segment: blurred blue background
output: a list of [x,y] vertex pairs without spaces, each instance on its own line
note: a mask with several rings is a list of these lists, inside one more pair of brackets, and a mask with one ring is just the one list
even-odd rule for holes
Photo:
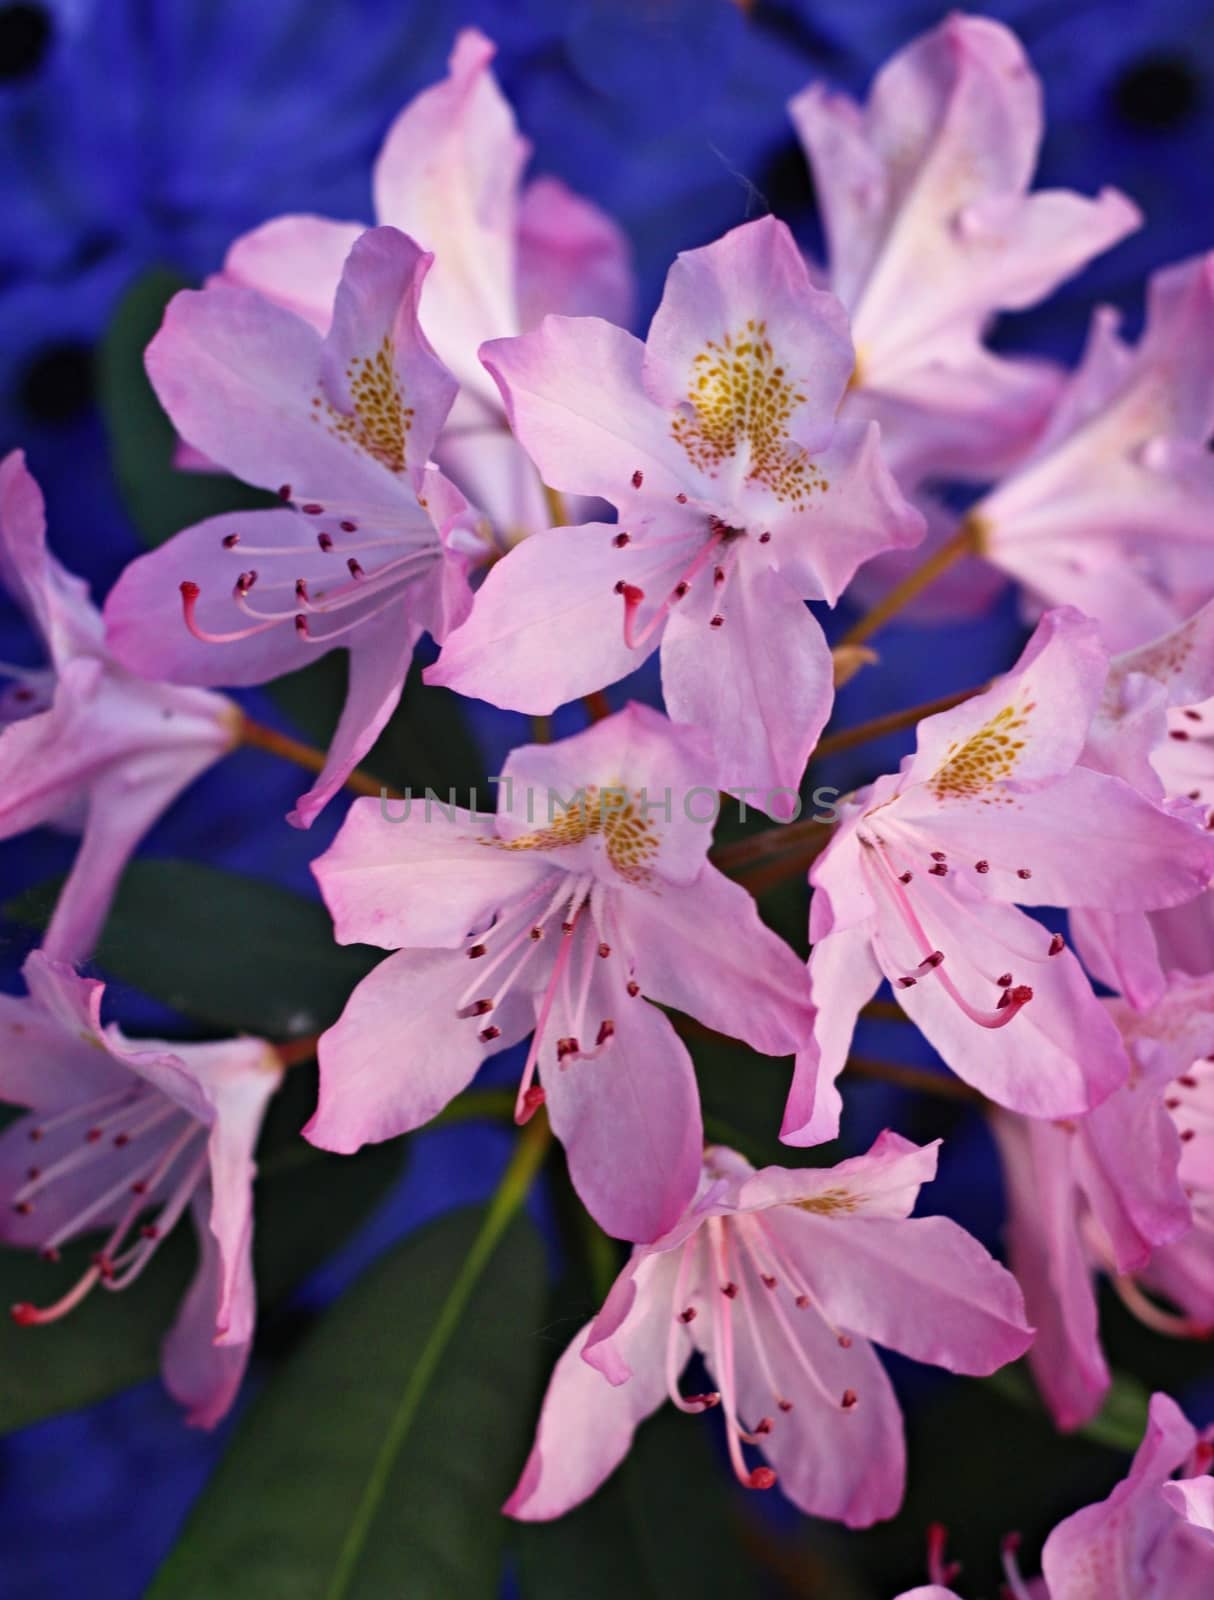
[[[0,0],[0,451],[22,445],[48,497],[53,548],[101,596],[140,546],[123,513],[95,403],[93,351],[119,296],[149,266],[168,265],[195,279],[216,267],[233,235],[285,210],[370,216],[370,163],[391,117],[416,90],[439,77],[457,27],[475,22],[499,42],[498,74],[535,149],[532,172],[555,173],[614,213],[632,237],[641,284],[641,326],[654,306],[670,256],[768,208],[787,218],[811,246],[816,238],[812,190],[783,108],[788,96],[818,75],[860,94],[877,65],[948,9],[924,0],[850,0],[844,5],[782,0],[432,0]],[[1096,299],[1115,300],[1136,324],[1147,270],[1213,243],[1214,7],[1200,3],[1009,0],[984,9],[1015,26],[1045,82],[1049,129],[1038,182],[1092,191],[1105,183],[1123,187],[1145,210],[1148,226],[1042,308],[1009,322],[1001,339],[1071,358]],[[143,1591],[224,1441],[183,1430],[172,1403],[153,1385],[0,1441],[0,1595],[5,1600],[129,1600]],[[310,834],[295,833],[280,820],[298,788],[296,773],[246,751],[207,776],[153,833],[148,850],[229,865],[307,889],[307,864],[332,835],[340,805]],[[861,675],[839,700],[842,724],[981,680],[1013,659],[1020,632],[1006,604],[991,618],[927,635],[902,627],[883,637],[884,671]],[[505,1139],[491,1130],[458,1129],[418,1137],[407,1181],[342,1268],[313,1290],[322,1296],[381,1244],[437,1208],[488,1193],[500,1168]],[[997,1176],[983,1128],[961,1124],[932,1200],[995,1244],[1001,1215]],[[69,846],[48,833],[0,845],[3,897],[64,867]],[[913,1113],[891,1091],[867,1085],[855,1112],[858,1134],[893,1118],[913,1133]],[[858,752],[821,780],[851,786],[896,761],[905,739]],[[477,712],[489,766],[527,732],[519,719]],[[0,659],[31,659],[13,615],[1,612]],[[11,977],[29,936],[9,925],[0,954]],[[125,1020],[139,1020],[133,996],[118,995]],[[860,1047],[890,1054],[895,1046],[878,1037]]]

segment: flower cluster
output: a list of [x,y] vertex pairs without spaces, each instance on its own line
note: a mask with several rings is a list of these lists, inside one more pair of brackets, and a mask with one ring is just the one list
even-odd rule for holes
[[[52,1258],[76,1235],[106,1230],[82,1276],[52,1306],[13,1308],[29,1326],[64,1316],[92,1287],[124,1288],[191,1204],[203,1263],[165,1352],[166,1383],[206,1425],[231,1404],[252,1333],[251,1184],[259,1120],[291,1053],[255,1039],[185,1045],[132,1040],[99,1022],[100,985],[81,977],[123,865],[152,821],[202,768],[251,735],[242,713],[212,690],[262,684],[337,648],[349,653],[348,699],[322,769],[289,818],[306,829],[344,788],[393,713],[420,638],[438,647],[427,681],[536,719],[585,696],[592,724],[569,738],[518,745],[504,764],[495,812],[357,800],[313,868],[339,940],[388,951],[318,1042],[319,1098],[305,1138],[341,1154],[425,1126],[465,1089],[488,1058],[521,1044],[514,1120],[547,1119],[589,1215],[632,1251],[600,1310],[558,1360],[509,1515],[548,1520],[595,1492],[657,1406],[719,1411],[736,1478],[855,1528],[894,1514],[906,1479],[901,1413],[875,1344],[957,1373],[987,1374],[1025,1354],[1060,1428],[1090,1419],[1108,1388],[1093,1283],[1102,1272],[1149,1325],[1185,1335],[1214,1329],[1214,467],[1214,257],[1182,262],[1154,278],[1136,346],[1100,311],[1075,374],[988,345],[994,315],[1033,305],[1140,224],[1126,196],[1034,190],[1041,89],[1014,35],[995,22],[955,15],[896,55],[861,106],[814,83],[789,108],[821,197],[830,259],[807,261],[783,220],[764,215],[676,258],[644,341],[627,329],[634,296],[628,246],[613,220],[551,177],[522,178],[529,152],[492,72],[493,45],[473,30],[457,38],[447,76],[400,112],[374,168],[375,224],[285,215],[234,241],[220,274],[175,298],[147,352],[147,373],[179,436],[182,468],[224,469],[282,503],[197,524],[130,564],[98,614],[46,551],[39,493],[18,454],[0,465],[0,574],[45,641],[50,667],[13,673],[0,740],[0,822],[8,835],[46,821],[83,833],[25,999],[0,1006],[0,1096],[31,1109],[0,1137],[0,1237]],[[882,986],[989,1115],[1008,1178],[1011,1271],[951,1219],[911,1214],[938,1154],[891,1131],[833,1166],[761,1167],[705,1138],[693,1058],[698,1029],[794,1062],[780,1138],[810,1148],[846,1132],[845,1074],[857,1018]],[[786,831],[841,683],[874,659],[864,641],[951,563],[955,603],[972,607],[994,575],[1016,581],[1032,633],[1016,665],[948,708],[917,716],[914,752],[819,819]],[[1129,1480],[1106,1502],[1064,1522],[1045,1547],[1045,1586],[1054,1600],[1079,1593],[1068,1571],[1141,1562],[1160,1596],[1204,1592],[1214,1573],[1209,1449],[1162,1395]],[[703,820],[723,790],[776,822],[749,846],[812,867],[808,966],[766,924]],[[823,620],[865,567],[875,610],[832,651]],[[665,710],[603,699],[657,651]],[[1069,940],[1031,912],[1069,912]]]

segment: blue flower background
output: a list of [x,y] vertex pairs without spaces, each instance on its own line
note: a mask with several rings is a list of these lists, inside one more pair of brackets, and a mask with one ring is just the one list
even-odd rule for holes
[[[535,150],[533,171],[557,174],[619,218],[635,249],[645,325],[671,257],[768,208],[787,218],[812,248],[817,233],[811,185],[783,109],[788,96],[817,76],[860,94],[883,59],[945,12],[930,0],[752,0],[203,0],[0,0],[0,452],[22,445],[46,493],[55,552],[101,596],[141,547],[125,514],[96,402],[94,351],[122,294],[148,267],[166,266],[193,280],[216,268],[231,238],[268,217],[294,209],[348,217],[370,216],[370,163],[391,117],[414,92],[440,76],[456,29],[474,22],[499,43],[498,75]],[[1006,321],[1000,341],[1073,359],[1093,304],[1111,299],[1136,327],[1146,272],[1214,244],[1214,7],[1184,0],[1007,0],[987,9],[1017,30],[1045,83],[1048,125],[1039,183],[1091,191],[1111,183],[1142,205],[1148,225],[1038,310]],[[0,1598],[126,1600],[143,1592],[223,1448],[231,1423],[214,1437],[183,1429],[171,1400],[153,1383],[0,1440]],[[152,833],[146,853],[211,861],[308,891],[308,864],[333,834],[337,813],[303,835],[282,823],[299,776],[267,755],[246,750],[211,772]],[[883,635],[884,670],[859,677],[839,699],[842,725],[977,682],[1011,662],[1021,633],[1007,603],[987,619],[927,633],[906,625]],[[298,1316],[338,1291],[378,1249],[436,1211],[489,1193],[509,1143],[498,1130],[455,1128],[418,1136],[402,1188],[294,1309]],[[997,1247],[1003,1213],[995,1164],[983,1128],[959,1121],[931,1201]],[[69,845],[48,832],[0,845],[2,899],[64,869]],[[873,1132],[890,1119],[913,1135],[916,1110],[891,1089],[864,1085],[856,1121]],[[906,750],[903,735],[839,761],[820,780],[847,784],[870,777]],[[526,733],[520,719],[474,707],[474,726],[490,765]],[[1071,1484],[1063,1511],[1104,1492],[1123,1464],[1111,1454],[1089,1482]],[[0,660],[29,660],[30,644],[13,613],[0,609]],[[6,922],[0,950],[10,988],[31,934]],[[116,1014],[135,1028],[156,1015],[131,992],[115,989]],[[931,1411],[940,1388],[918,1376],[901,1383],[909,1406]],[[873,1023],[860,1048],[882,1051]]]

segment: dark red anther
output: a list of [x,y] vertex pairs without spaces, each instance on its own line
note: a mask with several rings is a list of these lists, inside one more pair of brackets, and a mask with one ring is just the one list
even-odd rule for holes
[[311,515],[318,515],[323,514],[324,509],[323,505],[314,502],[310,502],[302,505],[300,509],[306,514]]
[[765,544],[770,542],[772,536],[770,531],[765,531],[759,535],[759,544]]
[[131,1193],[137,1196],[142,1196],[148,1194],[148,1183],[142,1179],[134,1182],[131,1186]]
[[800,1294],[795,1299],[795,1304],[798,1309],[807,1309],[812,1305],[808,1295]]
[[114,1137],[113,1144],[115,1148],[124,1148],[130,1141],[130,1135],[126,1133],[120,1133]]
[[1181,1098],[1175,1097],[1169,1097],[1164,1099],[1165,1108],[1171,1111],[1179,1109],[1182,1104]]
[[[1179,1136],[1182,1143],[1189,1143],[1196,1137],[1196,1130],[1190,1128],[1182,1131]],[[18,1207],[16,1209],[20,1210],[22,1208]]]
[[307,603],[309,599],[307,588],[306,579],[300,578],[295,581],[295,593],[297,600],[302,603]]
[[567,921],[563,921],[561,925],[563,934],[569,935],[573,933],[575,926],[575,922],[571,920]]
[[763,1416],[755,1426],[753,1430],[756,1437],[766,1436],[772,1432],[774,1425],[774,1421],[771,1417]]
[[1011,986],[1013,982],[1013,975],[1010,973],[1004,973],[996,981],[998,986],[1005,989]]
[[793,1403],[787,1399],[779,1398],[777,1402],[778,1407],[782,1412],[787,1413],[793,1409]]
[[896,983],[899,988],[907,989],[916,985],[917,980],[912,976],[904,975],[897,978]]
[[44,1136],[44,1130],[38,1126],[29,1130],[28,1137],[31,1142],[40,1142]]
[[943,862],[935,862],[929,869],[929,874],[941,877],[948,876],[948,866]]
[[724,584],[726,576],[723,567],[717,566],[714,569],[714,585],[719,587]]
[[1198,1080],[1193,1074],[1185,1074],[1178,1077],[1177,1082],[1181,1085],[1187,1088],[1194,1088],[1198,1087]]
[[685,581],[681,580],[676,586],[673,592],[674,599],[681,599],[686,595],[689,589],[689,584]]
[[1054,956],[1062,952],[1065,947],[1065,940],[1061,933],[1054,933],[1051,939],[1048,951],[1049,956]]
[[597,948],[597,952],[600,958],[608,958],[611,953],[611,949],[610,945],[604,942],[600,942]]
[[489,998],[481,998],[473,1002],[467,1009],[467,1015],[472,1016],[486,1015],[494,1009],[494,1001]]
[[1017,877],[1023,880],[1031,879],[1032,875],[1031,869],[1022,867],[1022,868],[1017,869]]
[[235,585],[235,590],[237,594],[243,597],[250,591],[257,581],[258,573],[256,569],[249,569],[239,575]]
[[1182,714],[1186,717],[1193,721],[1200,722],[1202,719],[1201,713],[1192,708],[1184,708]]
[[689,1306],[678,1314],[678,1320],[684,1324],[688,1324],[695,1320],[697,1313],[697,1308],[693,1306]]
[[297,634],[304,637],[309,637],[309,632],[307,616],[301,613],[295,616],[294,621],[294,627]]
[[947,859],[945,851],[931,851],[931,859],[934,861],[941,862]]
[[625,532],[619,532],[613,539],[612,543],[615,548],[620,549],[626,548],[631,541],[630,533]]
[[633,472],[631,479],[632,487],[638,490],[642,487],[643,479],[643,475],[642,470],[638,469]]
[[762,1466],[752,1469],[746,1481],[746,1486],[755,1490],[769,1490],[774,1486],[777,1480],[777,1476],[774,1470],[766,1466]]
[[27,1171],[27,1181],[31,1182],[36,1181],[41,1177],[41,1169],[35,1166],[31,1166]]
[[1186,730],[1180,729],[1173,729],[1169,731],[1169,738],[1178,741],[1188,741],[1190,735]]
[[980,874],[984,875],[989,873],[990,868],[988,860],[983,859],[975,862],[975,871]]
[[57,1263],[60,1259],[60,1253],[58,1249],[53,1247],[43,1248],[39,1253],[41,1259],[49,1263]]
[[89,1129],[85,1135],[85,1143],[97,1143],[103,1136],[103,1129],[95,1127]]
[[899,881],[904,885],[912,881],[913,875],[909,870],[899,875]]
[[600,1026],[596,1038],[596,1046],[600,1047],[607,1043],[615,1034],[615,1023],[610,1019],[604,1019]]
[[688,1404],[698,1405],[704,1410],[712,1409],[720,1404],[720,1393],[713,1391],[685,1397]]
[[470,959],[476,959],[484,956],[487,950],[487,946],[481,942],[470,947],[467,954]]
[[843,1410],[848,1411],[854,1408],[858,1401],[858,1397],[855,1391],[849,1388],[844,1391],[841,1400],[841,1405]]
[[735,1282],[730,1281],[721,1286],[721,1292],[726,1298],[731,1300],[737,1297],[738,1291],[738,1287]]
[[943,963],[945,958],[943,952],[939,950],[935,950],[919,963],[920,970],[926,969],[929,970],[935,969]]
[[639,605],[644,599],[644,591],[638,587],[620,580],[614,587],[614,592],[622,596],[628,605],[633,606]]
[[545,1103],[546,1094],[543,1088],[537,1084],[532,1084],[525,1093],[523,1097],[523,1122],[527,1120]]
[[332,538],[328,533],[320,532],[317,536],[317,543],[322,552],[327,553],[331,551],[333,547],[333,542]]
[[714,628],[720,628],[723,624],[725,619],[721,614],[716,614],[710,620],[710,626]]
[[565,1036],[557,1040],[556,1051],[558,1063],[563,1063],[568,1057],[576,1055],[580,1048],[578,1040],[572,1036]]
[[686,504],[688,500],[687,494],[680,492],[675,496],[677,503],[682,504]]
[[840,1348],[845,1349],[849,1349],[852,1345],[852,1341],[851,1337],[841,1332],[837,1337],[837,1341]]
[[141,1236],[149,1240],[157,1240],[160,1236],[160,1231],[156,1224],[148,1224],[143,1226],[140,1230]]
[[777,1279],[772,1275],[765,1273],[760,1273],[761,1280],[765,1287],[770,1290],[774,1290],[777,1286]]
[[481,1042],[486,1043],[492,1042],[501,1036],[501,1029],[495,1025],[491,1024],[478,1032],[478,1037]]
[[347,567],[352,578],[359,579],[364,576],[364,570],[359,562],[355,558],[351,557],[347,559]]
[[1032,1000],[1034,996],[1034,991],[1030,985],[1018,985],[1010,991],[1011,1000],[1018,1005],[1022,1006]]
[[13,1209],[18,1215],[27,1216],[32,1213],[33,1208],[30,1202],[26,1201],[20,1201],[13,1204]]
[[279,498],[285,502],[290,502],[292,498],[292,490],[290,484],[283,484],[277,491]]
[[240,543],[240,533],[231,533],[224,536],[221,542],[224,549],[229,550],[233,549]]
[[629,980],[627,984],[627,992],[630,997],[636,997],[640,992],[640,985],[634,980]]
[[357,524],[349,520],[342,520],[339,525],[342,531],[349,532],[353,532],[357,531]]
[[10,1315],[14,1323],[20,1326],[32,1326],[37,1324],[39,1319],[36,1308],[28,1302],[14,1303],[10,1308]]

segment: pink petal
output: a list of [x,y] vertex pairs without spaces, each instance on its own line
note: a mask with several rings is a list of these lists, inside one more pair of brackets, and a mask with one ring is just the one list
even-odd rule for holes
[[1021,1293],[1014,1277],[959,1225],[944,1217],[898,1218],[815,1210],[810,1206],[771,1214],[765,1220],[776,1231],[824,1314],[836,1325],[915,1359],[955,1371],[984,1376],[1022,1355],[1033,1341]]
[[815,1003],[812,1035],[798,1053],[780,1133],[782,1141],[797,1146],[819,1144],[838,1136],[843,1101],[836,1084],[845,1066],[859,1012],[879,988],[883,974],[873,954],[869,927],[862,925],[833,931],[815,940],[810,957],[811,996]]
[[410,946],[456,948],[471,932],[488,925],[495,913],[553,869],[533,854],[506,852],[489,847],[494,835],[493,817],[446,806],[442,795],[434,802],[417,795],[406,802],[383,803],[366,797],[353,802],[332,846],[312,863],[340,943],[369,943],[388,950]]
[[551,176],[533,179],[522,193],[518,221],[518,311],[520,332],[536,327],[549,312],[569,316],[598,316],[624,327],[631,322],[635,296],[631,244],[616,223],[604,212]]
[[[703,1137],[697,1085],[690,1056],[666,1017],[640,995],[627,995],[622,982],[596,970],[585,1011],[596,1030],[605,1018],[615,1025],[602,1059],[554,1061],[555,1049],[545,1051],[540,1060],[540,1075],[553,1132],[565,1147],[571,1180],[583,1204],[603,1229],[615,1237],[638,1241],[651,1241],[674,1226],[695,1194],[700,1174]],[[558,1001],[548,1035],[577,1037],[577,1027],[566,1006]]]
[[866,1153],[843,1161],[832,1167],[764,1168],[744,1180],[737,1196],[738,1210],[805,1204],[809,1212],[829,1212],[832,1203],[844,1208],[848,1217],[861,1216],[903,1221],[911,1215],[922,1185],[935,1179],[940,1141],[920,1147],[891,1130],[884,1130]]
[[502,1033],[491,1044],[479,1040],[476,1020],[457,1016],[469,981],[468,960],[456,951],[408,950],[390,956],[355,988],[339,1021],[322,1036],[319,1047],[320,1085],[318,1108],[302,1132],[319,1147],[350,1154],[366,1143],[379,1142],[426,1124],[471,1081],[485,1057],[518,1041],[532,1026],[534,1014],[528,1003],[510,996],[495,1012],[494,1021]]
[[24,452],[13,449],[0,462],[0,582],[41,635],[52,661],[60,668],[75,652],[95,650],[100,641],[100,623],[84,581],[65,571],[46,548],[45,503],[38,484],[26,467]]
[[[629,1449],[637,1425],[658,1408],[666,1397],[666,1351],[671,1322],[671,1298],[677,1262],[669,1257],[651,1257],[638,1272],[640,1282],[634,1312],[612,1337],[620,1359],[632,1372],[627,1381],[615,1387],[583,1358],[592,1324],[582,1329],[558,1361],[545,1396],[533,1448],[515,1489],[502,1509],[506,1514],[523,1521],[545,1521],[561,1515],[590,1496],[616,1468]],[[685,1331],[676,1332],[679,1368],[686,1362],[689,1344]]]
[[192,1426],[211,1429],[227,1414],[238,1392],[249,1357],[250,1343],[215,1343],[215,1330],[220,1278],[220,1251],[200,1213],[201,1205],[195,1201],[195,1216],[201,1259],[191,1286],[162,1348],[162,1369],[166,1388],[187,1410],[187,1422]]
[[[638,702],[629,702],[621,711],[556,744],[516,746],[504,764],[498,795],[497,830],[502,839],[541,846],[543,830],[569,805],[577,813],[585,793],[585,814],[603,825],[592,828],[586,838],[547,846],[548,858],[569,872],[594,871],[615,889],[640,892],[649,898],[669,884],[688,884],[699,878],[711,840],[710,802],[717,800],[715,769],[704,734],[695,727],[674,723],[661,713]],[[612,854],[611,818],[620,815],[622,853]],[[626,847],[643,838],[643,844],[635,856]]]
[[365,227],[361,223],[343,223],[312,215],[283,215],[265,223],[236,239],[227,252],[221,275],[210,281],[254,290],[300,317],[324,337],[332,320],[334,299],[348,254]]
[[1061,608],[1044,616],[1015,666],[984,692],[947,711],[928,717],[918,725],[916,753],[900,788],[919,783],[940,788],[949,775],[948,763],[968,746],[976,756],[985,753],[982,741],[1001,731],[994,718],[1018,722],[1012,736],[1021,743],[1005,776],[1020,785],[1058,778],[1071,769],[1079,758],[1104,687],[1109,663],[1095,623],[1071,608]]
[[537,330],[513,339],[493,340],[481,348],[481,359],[498,384],[516,437],[538,467],[545,483],[560,491],[599,496],[625,509],[625,528],[634,473],[642,474],[646,504],[658,496],[675,508],[675,495],[696,488],[696,475],[684,452],[669,435],[671,415],[647,395],[641,378],[646,347],[632,335],[599,319],[547,316]]
[[[557,528],[532,534],[492,567],[478,593],[468,619],[449,636],[437,663],[426,671],[426,679],[502,707],[545,716],[565,703],[610,684],[637,669],[658,644],[658,633],[646,647],[630,648],[624,636],[625,602],[616,586],[624,582],[661,597],[677,582],[679,550],[617,547],[618,526],[591,522],[578,528]],[[685,546],[689,561],[703,539],[693,532]]]
[[634,895],[620,905],[619,918],[635,958],[637,979],[648,998],[691,1016],[713,1030],[745,1041],[755,1050],[774,1056],[792,1054],[807,1037],[812,1018],[805,964],[762,921],[750,892],[706,864],[697,879],[687,886],[663,885],[660,896]]
[[1201,1476],[1166,1482],[1162,1487],[1161,1494],[1167,1502],[1187,1524],[1214,1546],[1214,1479],[1206,1473]]
[[424,321],[428,335],[463,385],[494,403],[493,391],[477,361],[476,350],[482,341],[517,331],[515,263],[518,180],[529,150],[490,69],[495,46],[474,28],[462,29],[450,58],[448,77],[415,97],[396,118],[384,142],[373,174],[376,218],[416,237],[437,259],[425,292]]
[[[780,572],[754,569],[740,561],[720,599],[708,586],[695,587],[671,614],[662,642],[663,693],[672,718],[706,728],[711,735],[718,759],[720,787],[735,793],[745,792],[747,803],[775,818],[795,815],[799,807],[797,792],[809,757],[833,705],[833,668],[829,649],[818,623]],[[722,626],[711,625],[715,614],[723,616]]]
[[1150,913],[1114,913],[1076,908],[1069,917],[1070,934],[1076,951],[1087,970],[1096,981],[1121,994],[1134,1006],[1145,1009],[1155,1003],[1163,993],[1166,985]]
[[991,1120],[1003,1163],[1010,1213],[1009,1239],[1011,1263],[1024,1294],[1027,1313],[1037,1332],[1028,1360],[1044,1400],[1060,1429],[1074,1429],[1097,1412],[1109,1387],[1109,1374],[1100,1344],[1093,1274],[1078,1230],[1078,1197],[1071,1170],[1071,1132],[1040,1122],[999,1113]]
[[[1075,1600],[1136,1600],[1157,1594],[1161,1600],[1198,1600],[1206,1588],[1155,1587],[1154,1575],[1162,1565],[1159,1541],[1176,1514],[1160,1492],[1163,1481],[1180,1465],[1196,1443],[1196,1433],[1170,1397],[1157,1392],[1152,1398],[1147,1429],[1127,1476],[1104,1501],[1085,1507],[1060,1523],[1046,1541],[1042,1558],[1043,1572],[1051,1595],[1075,1596]],[[1207,1584],[1212,1571],[1208,1549],[1202,1563]]]
[[[915,906],[928,939],[946,957],[942,965],[970,1005],[994,1011],[1002,992],[997,980],[1006,973],[1033,990],[1033,997],[1006,1026],[987,1030],[966,1016],[931,972],[917,973],[922,954],[903,926],[884,919],[874,934],[874,951],[903,1008],[952,1070],[998,1103],[1031,1116],[1057,1118],[1077,1115],[1104,1100],[1128,1075],[1129,1063],[1116,1030],[1069,950],[1050,955],[1051,936],[1021,910],[992,903],[976,906],[945,890],[921,897]],[[898,986],[897,979],[908,972],[917,976],[913,987]]]
[[681,253],[669,271],[662,299],[649,331],[643,369],[644,389],[666,413],[690,405],[700,363],[717,350],[760,338],[772,348],[772,359],[792,387],[794,396],[784,428],[788,439],[813,453],[830,445],[837,409],[855,365],[845,312],[835,297],[814,287],[787,225],[770,215],[737,227],[709,246]]

